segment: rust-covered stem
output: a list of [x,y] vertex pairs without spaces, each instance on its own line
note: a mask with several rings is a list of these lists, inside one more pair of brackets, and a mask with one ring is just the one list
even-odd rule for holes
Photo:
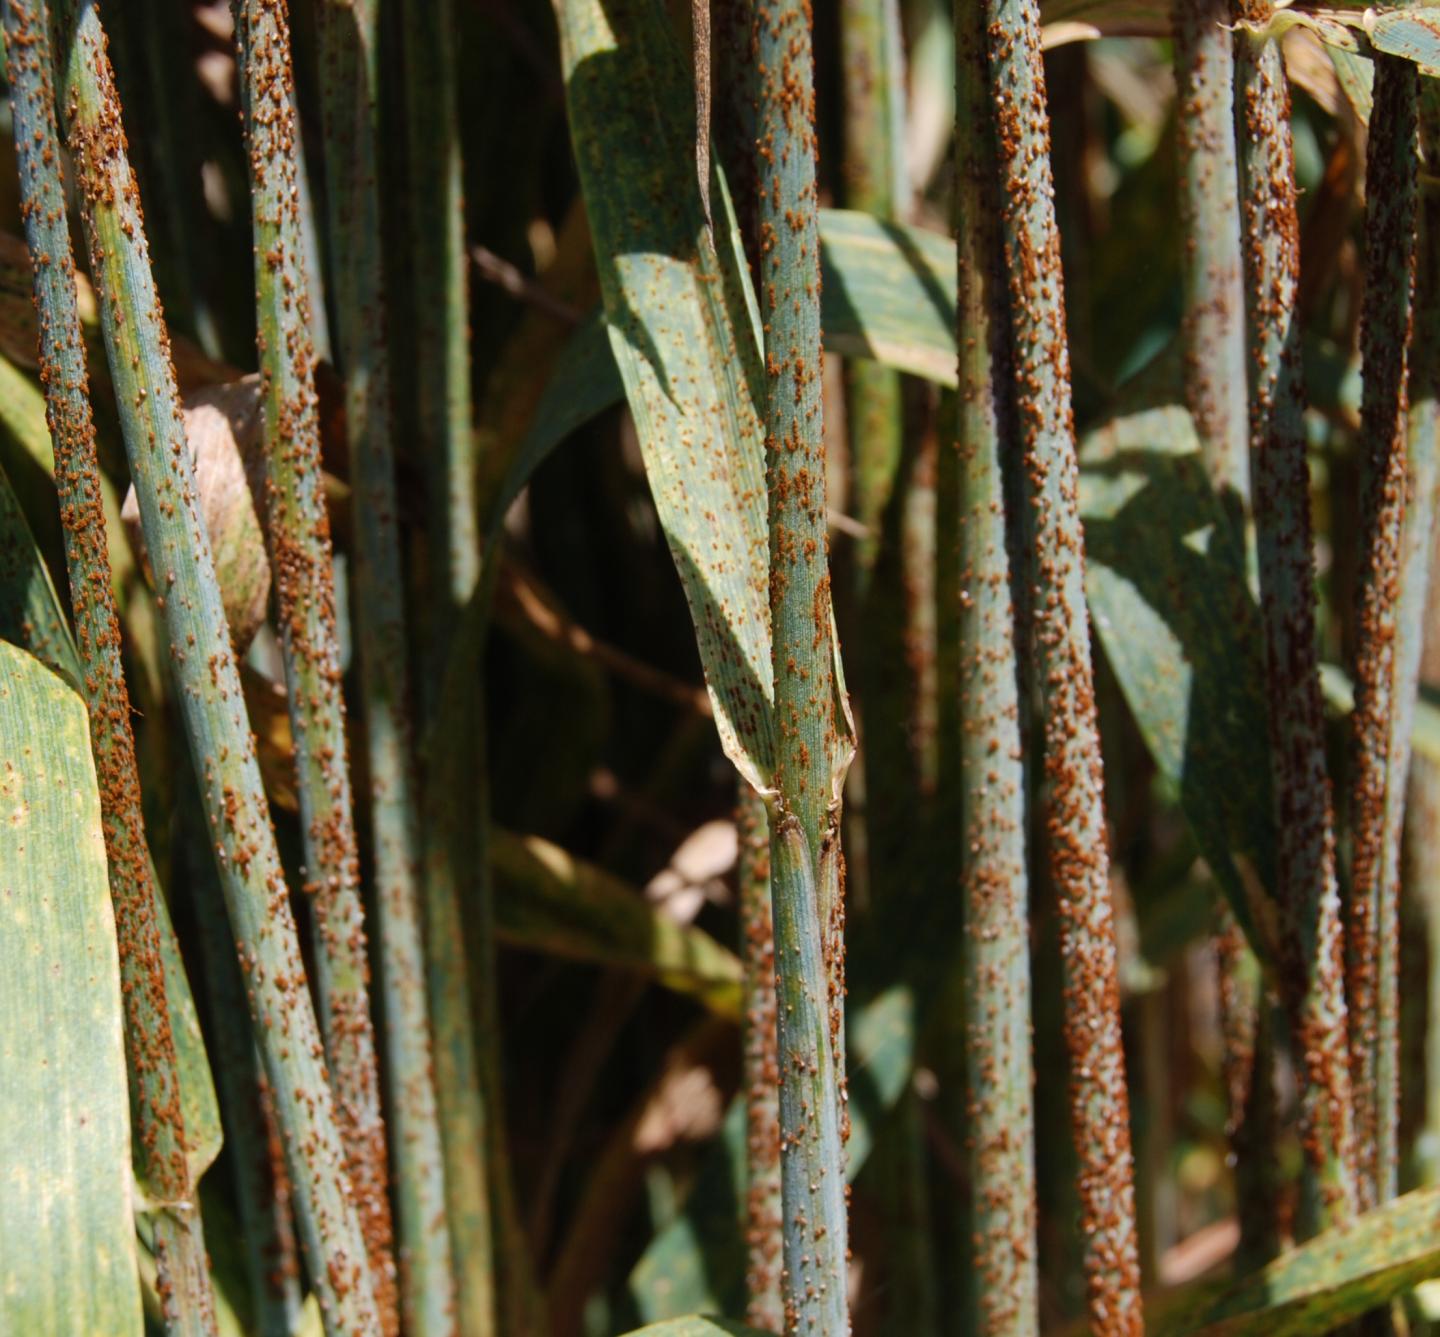
[[839,845],[839,792],[850,748],[836,677],[831,611],[821,386],[820,285],[811,9],[803,0],[773,0],[757,8],[758,121],[756,142],[760,235],[758,277],[767,381],[765,436],[769,499],[770,605],[775,696],[776,766],[770,808],[772,899],[777,963],[785,1314],[787,1331],[848,1332],[846,1197],[844,1167],[843,871]]
[[200,787],[206,819],[268,1080],[274,1092],[309,1270],[329,1334],[370,1334],[380,1331],[365,1243],[350,1187],[317,1025],[211,555],[199,512],[194,471],[186,442],[166,328],[151,274],[141,212],[102,28],[93,0],[59,0],[58,83],[124,440],[167,634],[169,667]]
[[1001,455],[1015,428],[1009,354],[1009,309],[996,211],[996,161],[982,15],[971,0],[956,0],[954,9],[957,62],[956,175],[958,406],[955,447],[958,467],[958,680],[943,687],[959,694],[960,864],[964,901],[965,1057],[969,1198],[965,1261],[973,1276],[966,1330],[989,1335],[1037,1332],[1036,1209],[1034,1168],[1025,774],[1020,725],[1020,685]]
[[[1399,854],[1419,637],[1400,638],[1402,538],[1407,493],[1408,363],[1415,272],[1418,177],[1417,107],[1419,76],[1412,62],[1380,55],[1375,64],[1374,105],[1368,141],[1366,181],[1365,283],[1360,344],[1364,369],[1361,432],[1364,475],[1362,556],[1357,602],[1352,794],[1353,856],[1346,958],[1352,1091],[1355,1095],[1356,1188],[1359,1208],[1368,1209],[1395,1196],[1398,1158]],[[1408,682],[1401,677],[1401,653],[1408,643],[1417,649],[1408,665]]]
[[146,836],[109,560],[85,348],[76,304],[75,273],[66,214],[53,84],[54,70],[44,13],[36,4],[9,3],[3,9],[14,136],[20,177],[21,209],[32,267],[39,336],[39,365],[54,456],[71,602],[101,808],[119,955],[135,1169],[154,1208],[154,1242],[164,1325],[169,1333],[204,1334],[215,1330],[214,1302],[189,1157],[156,906],[158,892]]
[[326,1055],[353,1189],[364,1227],[377,1300],[387,1333],[398,1329],[385,1134],[369,996],[369,968],[349,770],[334,587],[333,553],[321,469],[309,293],[299,205],[299,141],[287,10],[274,0],[232,0],[250,185],[258,357],[264,426],[265,522],[295,753],[307,889],[313,896],[316,971]]
[[783,1332],[784,1308],[780,1285],[781,1198],[778,1090],[780,1079],[776,1043],[775,955],[771,903],[769,839],[765,804],[744,779],[738,782],[736,817],[739,845],[738,883],[745,1010],[743,1021],[744,1057],[743,1082],[747,1114],[746,1244],[748,1253],[746,1322],[770,1334]]
[[[1254,500],[1262,612],[1265,631],[1280,912],[1280,988],[1292,1025],[1295,1053],[1303,1065],[1302,1135],[1321,1225],[1337,1223],[1354,1212],[1347,1022],[1330,785],[1324,756],[1323,717],[1315,641],[1315,590],[1298,312],[1299,245],[1288,88],[1278,45],[1241,30],[1236,50]],[[1269,14],[1269,0],[1245,0],[1242,17],[1261,21]]]
[[1178,115],[1176,125],[1181,174],[1180,195],[1182,261],[1186,292],[1183,328],[1186,402],[1194,421],[1208,470],[1217,490],[1236,500],[1241,511],[1248,510],[1250,490],[1241,235],[1234,107],[1234,37],[1230,27],[1230,0],[1175,0],[1174,15]]
[[1047,831],[1052,877],[1059,897],[1066,1037],[1070,1054],[1071,1118],[1077,1153],[1089,1314],[1095,1331],[1137,1335],[1142,1328],[1128,1096],[1122,1045],[1116,935],[1111,898],[1100,750],[1084,580],[1083,542],[1077,507],[1078,470],[1045,90],[1037,0],[985,0],[988,75],[997,128],[1001,214],[1009,288],[1019,446],[1004,457],[1023,472],[1024,526],[1030,556],[1031,606],[1022,611],[1028,622],[1043,704],[1044,771],[1048,787]]
[[[375,110],[378,60],[375,5],[325,1],[317,11],[327,188],[327,221],[337,351],[345,379],[354,525],[354,611],[365,718],[380,976],[387,1047],[387,1091],[401,1258],[401,1305],[406,1333],[448,1333],[455,1322],[456,1262],[467,1277],[475,1267],[488,1284],[488,1243],[467,1242],[469,1258],[453,1258],[438,1079],[452,1075],[447,1062],[436,1063],[425,955],[421,829],[395,476],[390,371],[386,350],[386,301],[381,260]],[[484,1324],[475,1314],[488,1312],[488,1290],[477,1298],[472,1289],[460,1292],[471,1331]]]

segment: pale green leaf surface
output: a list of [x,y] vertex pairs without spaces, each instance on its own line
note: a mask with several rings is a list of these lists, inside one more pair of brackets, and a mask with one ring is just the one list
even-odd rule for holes
[[1417,8],[1392,9],[1365,16],[1365,30],[1375,51],[1409,60],[1418,65],[1425,74],[1440,73],[1440,7]]
[[[81,665],[61,601],[4,473],[0,470],[0,639],[24,648],[78,690],[81,682]],[[165,898],[157,895],[156,910],[186,1131],[187,1153],[192,1180],[197,1180],[218,1155],[222,1142],[220,1113],[197,1013]]]
[[495,925],[498,936],[508,944],[576,960],[636,970],[666,987],[691,996],[718,1015],[739,1020],[741,967],[736,955],[698,927],[677,922],[620,880],[537,837],[524,838],[496,829],[492,835],[492,858],[495,871]]
[[0,1150],[5,1204],[0,1233],[0,1331],[30,1334],[139,1333],[141,1309],[132,1215],[129,1131],[117,952],[97,791],[84,706],[74,692],[27,652],[0,642],[0,942],[4,944],[0,983]]
[[724,751],[756,789],[768,790],[774,765],[766,501],[761,428],[757,412],[760,367],[734,246],[714,247],[691,162],[693,145],[683,110],[692,106],[687,74],[657,9],[640,0],[567,0],[556,7],[572,137],[594,243],[610,341],[630,408],[656,508],[687,597]]
[[1413,1191],[1341,1227],[1334,1228],[1279,1257],[1258,1272],[1229,1285],[1199,1287],[1194,1294],[1159,1303],[1148,1327],[1158,1337],[1299,1337],[1336,1331],[1348,1322],[1398,1296],[1424,1280],[1440,1274],[1440,1187]]

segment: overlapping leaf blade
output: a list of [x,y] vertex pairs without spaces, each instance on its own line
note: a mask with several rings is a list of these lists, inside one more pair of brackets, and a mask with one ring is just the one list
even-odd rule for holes
[[[0,1229],[0,1329],[35,1334],[141,1332],[141,1310],[132,1218],[129,1125],[117,950],[98,795],[85,708],[75,693],[31,655],[0,641],[0,735],[6,742],[0,769],[0,996],[0,1154],[7,1203]],[[44,1018],[44,1042],[36,1044],[35,1019]]]

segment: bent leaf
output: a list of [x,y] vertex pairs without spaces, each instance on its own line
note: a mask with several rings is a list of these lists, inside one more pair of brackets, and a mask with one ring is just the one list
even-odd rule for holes
[[757,343],[744,293],[743,267],[732,227],[720,226],[713,240],[693,170],[693,103],[685,72],[656,7],[634,0],[566,0],[556,6],[572,137],[594,242],[611,346],[630,407],[655,504],[688,601],[723,749],[756,789],[769,789],[774,764],[773,683],[770,646],[768,544]]
[[689,994],[715,1014],[739,1021],[741,966],[734,954],[699,928],[676,922],[619,880],[542,839],[521,837],[498,830],[493,832],[492,856],[496,877],[495,910],[497,935],[508,944],[586,962],[634,970],[677,992]]
[[[7,1205],[0,1231],[0,1329],[17,1333],[140,1333],[141,1313],[132,1216],[129,1128],[117,950],[98,797],[85,708],[72,690],[25,651],[0,642],[0,844],[0,1067],[0,1154]],[[44,1018],[44,1043],[36,1044],[36,1018]]]
[[[0,469],[0,639],[24,648],[78,691],[83,677],[80,662],[62,603],[3,471]],[[223,1140],[218,1103],[194,1001],[165,898],[156,897],[157,924],[166,978],[166,995],[175,1049],[191,1178],[195,1182],[217,1157]]]
[[[819,212],[822,272],[822,334],[825,351],[843,356],[866,358],[951,388],[957,384],[953,324],[956,285],[955,248],[952,239],[928,230],[886,222],[856,211],[823,209]],[[625,398],[625,389],[615,364],[603,313],[595,313],[569,337],[559,357],[529,429],[500,488],[487,532],[494,533],[503,514],[551,452],[578,428]]]
[[1361,1315],[1383,1306],[1420,1282],[1440,1274],[1440,1187],[1413,1191],[1342,1226],[1332,1229],[1279,1257],[1263,1269],[1229,1286],[1207,1287],[1158,1315],[1151,1329],[1158,1337],[1291,1337],[1332,1332]]

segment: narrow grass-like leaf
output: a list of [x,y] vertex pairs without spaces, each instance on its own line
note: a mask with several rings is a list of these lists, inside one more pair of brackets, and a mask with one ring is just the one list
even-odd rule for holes
[[956,167],[958,408],[956,434],[958,503],[957,680],[941,688],[958,695],[961,888],[965,904],[961,964],[966,1011],[964,1026],[969,1193],[964,1256],[973,1273],[966,1326],[977,1333],[1035,1333],[1038,1322],[1026,824],[1026,782],[1020,723],[1021,692],[1002,453],[1015,428],[1010,372],[1009,311],[997,218],[996,144],[988,116],[990,98],[981,10],[967,0],[955,0],[957,71]]
[[1096,630],[1155,763],[1174,789],[1195,832],[1198,844],[1258,956],[1272,965],[1275,957],[1275,851],[1258,612],[1245,580],[1245,560],[1238,533],[1213,487],[1190,414],[1176,405],[1122,416],[1091,433],[1082,445],[1079,503],[1085,526],[1087,595]]
[[58,593],[7,475],[0,467],[0,638],[27,649],[78,691],[82,690],[83,672]]
[[637,970],[669,988],[693,995],[717,1015],[739,1020],[741,965],[731,952],[698,927],[680,924],[605,871],[572,858],[558,847],[536,837],[522,838],[496,830],[492,838],[492,856],[498,881],[495,909],[497,934],[510,944],[565,957]]
[[693,99],[658,7],[649,0],[565,0],[557,6],[569,115],[604,295],[609,339],[636,425],[653,497],[689,603],[724,750],[754,788],[770,789],[775,765],[764,480],[757,403],[759,370],[732,235],[719,224],[713,247],[689,166],[692,144],[685,125]]
[[[1299,246],[1289,96],[1277,43],[1242,34],[1237,40],[1237,104],[1245,109],[1240,141],[1253,480],[1270,720],[1273,799],[1276,819],[1279,981],[1303,1067],[1302,1120],[1308,1163],[1318,1185],[1320,1220],[1335,1223],[1353,1211],[1351,1110],[1340,920],[1329,781],[1325,764],[1322,709],[1316,665],[1314,567],[1296,296],[1299,276]],[[1239,11],[1248,20],[1268,17],[1270,0],[1245,0]]]
[[[500,1096],[494,933],[495,880],[490,857],[489,802],[483,727],[483,694],[478,690],[486,619],[470,617],[454,639],[436,718],[444,721],[446,736],[433,747],[429,765],[426,843],[426,933],[427,967],[435,1041],[436,1083],[441,1118],[460,1328],[463,1337],[488,1337],[498,1331],[519,1331],[510,1315],[523,1314],[535,1303],[525,1242],[511,1237],[516,1228]],[[481,596],[488,593],[498,561],[486,550]],[[503,1286],[504,1312],[496,1303]]]
[[1235,1269],[1240,1276],[1269,1262],[1279,1252],[1278,1173],[1274,1155],[1278,1117],[1275,1075],[1275,1055],[1268,985],[1256,957],[1232,915],[1221,912],[1215,938],[1220,1015],[1224,1046],[1222,1069],[1227,1108],[1226,1134],[1234,1164],[1236,1211],[1241,1229],[1235,1252]]
[[1401,554],[1407,490],[1408,362],[1415,274],[1418,179],[1417,109],[1419,76],[1412,66],[1392,57],[1377,60],[1366,174],[1365,284],[1361,334],[1364,379],[1360,444],[1364,454],[1363,543],[1356,614],[1355,709],[1352,718],[1355,764],[1351,779],[1352,867],[1346,930],[1346,975],[1352,1091],[1355,1095],[1356,1190],[1359,1207],[1368,1208],[1393,1198],[1397,1182],[1399,1090],[1399,853],[1409,755],[1410,703],[1400,696],[1398,618],[1401,607]]
[[146,837],[110,569],[85,355],[76,303],[52,86],[54,74],[45,24],[36,12],[12,5],[4,11],[12,111],[28,245],[34,266],[36,307],[40,314],[39,360],[53,445],[67,567],[102,812],[125,1009],[125,1036],[136,1169],[145,1195],[156,1209],[154,1239],[165,1328],[170,1334],[214,1332],[214,1304],[191,1166],[157,909],[159,895]]
[[[0,977],[0,1061],[7,1076],[0,1088],[0,1154],[7,1206],[0,1229],[0,1328],[46,1337],[79,1331],[123,1335],[142,1332],[131,1195],[131,1161],[116,933],[108,885],[101,812],[85,708],[76,694],[35,658],[0,641],[0,733],[6,748],[0,763],[0,922],[6,947]],[[45,1018],[43,1044],[36,1044],[35,1018]]]
[[373,1332],[378,1325],[366,1250],[350,1188],[296,932],[210,555],[201,523],[163,319],[150,272],[143,225],[98,13],[90,0],[61,0],[57,80],[77,185],[127,452],[168,636],[170,666],[210,829],[232,929],[249,979],[249,996],[268,1077],[274,1090],[310,1272],[332,1332]]
[[[83,690],[83,671],[63,606],[4,474],[0,469],[0,638],[27,650],[79,692]],[[179,1068],[188,1158],[192,1180],[197,1180],[218,1154],[221,1144],[220,1112],[194,1000],[163,895],[155,902],[171,1027]]]
[[1007,467],[1023,474],[1023,527],[1030,556],[1024,582],[1033,589],[1032,606],[1024,610],[1041,689],[1051,871],[1059,898],[1072,1130],[1077,1151],[1089,1313],[1097,1329],[1117,1334],[1139,1333],[1141,1321],[1128,1096],[1120,1031],[1117,950],[1110,887],[1101,761],[1084,587],[1084,551],[1076,502],[1077,469],[1062,281],[1036,0],[986,0],[987,53],[999,144],[1000,194],[1010,306],[1020,450],[1006,452]]
[[[822,273],[822,333],[825,351],[851,358],[866,358],[953,389],[956,373],[953,320],[955,305],[955,253],[953,240],[928,230],[888,223],[851,210],[821,209],[820,218]],[[489,533],[544,460],[572,432],[625,397],[603,314],[584,322],[565,342],[529,427],[496,494]]]
[[1150,1328],[1157,1337],[1300,1337],[1343,1330],[1346,1323],[1384,1305],[1422,1281],[1440,1274],[1440,1188],[1427,1188],[1408,1193],[1345,1224],[1330,1229],[1229,1287],[1203,1287],[1198,1295],[1158,1309]]

